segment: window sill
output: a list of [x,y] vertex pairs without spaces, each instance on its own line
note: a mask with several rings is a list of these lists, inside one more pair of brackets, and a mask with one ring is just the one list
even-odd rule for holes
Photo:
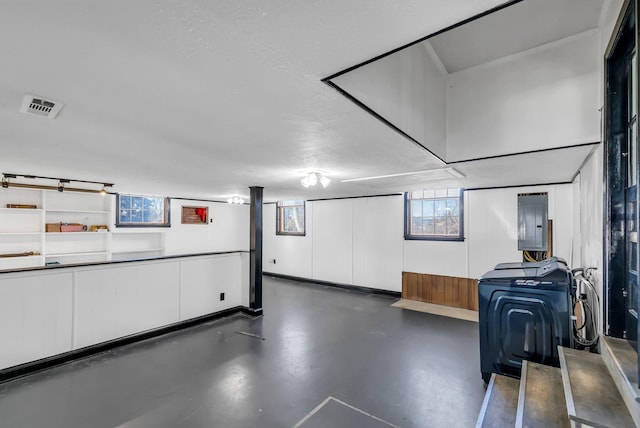
[[405,235],[404,238],[406,240],[429,241],[433,241],[456,242],[464,242],[466,238],[462,237],[447,237],[425,236],[409,236]]

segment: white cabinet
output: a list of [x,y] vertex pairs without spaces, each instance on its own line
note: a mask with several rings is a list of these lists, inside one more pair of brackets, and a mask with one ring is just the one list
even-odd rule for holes
[[[71,264],[158,256],[164,254],[164,231],[128,229],[124,231],[114,232],[115,208],[115,195],[78,192],[61,192],[46,190],[12,188],[0,190],[0,270],[43,266],[49,264]],[[86,230],[70,232],[52,232],[46,225],[77,224],[86,226]],[[9,205],[34,206],[36,208],[8,208]],[[91,226],[106,226],[107,230],[99,229],[93,232]]]

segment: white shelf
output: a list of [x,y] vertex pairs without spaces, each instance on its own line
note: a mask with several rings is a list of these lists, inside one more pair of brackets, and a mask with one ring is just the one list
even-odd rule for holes
[[46,258],[51,258],[70,257],[86,256],[95,255],[105,255],[109,254],[109,253],[105,251],[102,251],[98,252],[89,252],[69,253],[47,254],[46,253]]
[[38,208],[34,209],[30,208],[0,208],[0,212],[8,212],[35,213],[39,213],[43,211],[43,210]]
[[111,211],[106,211],[84,210],[59,210],[47,209],[46,211],[47,213],[68,214],[109,214],[110,212]]
[[118,251],[114,251],[111,253],[116,254],[139,253],[152,252],[160,252],[164,251],[163,248],[154,248],[150,249],[141,249],[133,250],[135,249],[130,250]]
[[115,235],[119,235],[124,236],[128,235],[141,234],[158,234],[165,233],[165,231],[163,230],[142,230],[126,231],[120,230],[111,232]]
[[43,233],[41,232],[0,232],[0,236],[39,236]]
[[84,231],[80,232],[47,232],[45,233],[47,237],[54,236],[62,235],[63,236],[76,236],[97,235],[107,236],[111,233],[109,232],[97,232]]
[[0,261],[5,260],[17,260],[24,259],[37,258],[41,258],[44,256],[41,254],[37,255],[20,256],[12,257],[0,257]]

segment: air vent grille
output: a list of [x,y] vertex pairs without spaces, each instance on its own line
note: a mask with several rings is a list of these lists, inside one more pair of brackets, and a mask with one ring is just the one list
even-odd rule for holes
[[26,95],[23,100],[20,111],[24,113],[36,115],[52,119],[56,117],[56,116],[62,108],[64,104],[51,100],[47,100],[43,98],[30,95]]

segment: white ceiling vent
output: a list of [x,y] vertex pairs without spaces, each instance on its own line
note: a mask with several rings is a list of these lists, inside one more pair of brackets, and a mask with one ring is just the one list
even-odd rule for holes
[[25,95],[21,106],[20,111],[24,113],[33,114],[51,119],[55,118],[62,108],[63,108],[64,104],[56,101],[43,99],[45,98],[29,95]]

